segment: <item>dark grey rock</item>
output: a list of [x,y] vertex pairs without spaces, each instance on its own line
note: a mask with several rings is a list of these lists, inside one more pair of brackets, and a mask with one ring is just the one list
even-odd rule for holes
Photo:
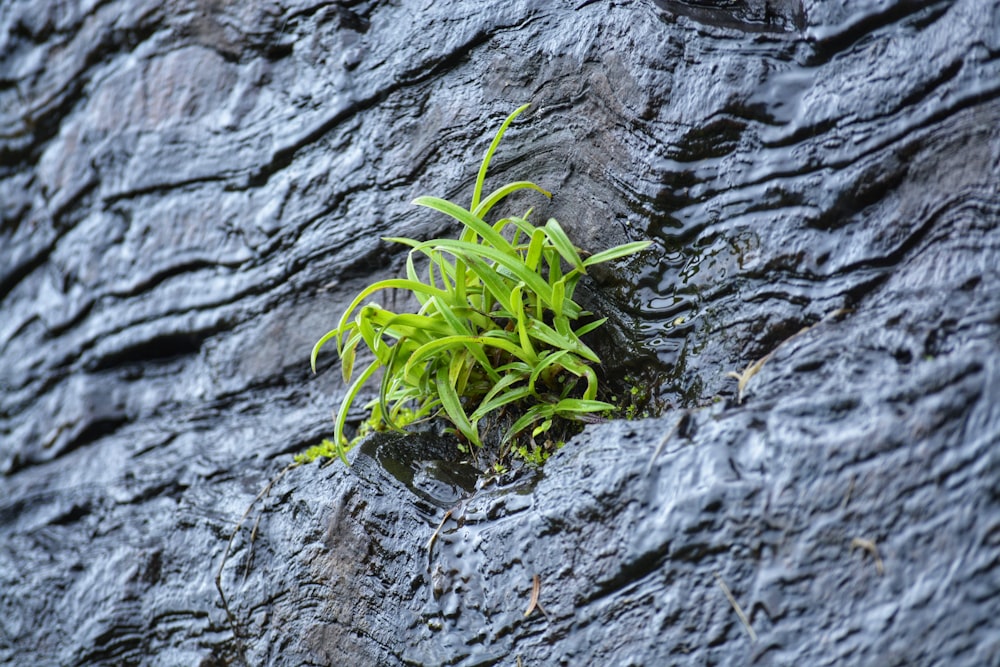
[[[1000,449],[1000,2],[783,2],[373,3],[71,2],[19,0],[0,13],[0,663],[35,665],[346,664],[549,664],[1000,665]],[[581,290],[581,299],[613,320],[595,342],[611,370],[657,395],[660,417],[590,426],[536,473],[476,486],[468,470],[437,451],[410,460],[375,445],[353,452],[353,467],[309,465],[287,472],[251,517],[236,539],[221,578],[242,638],[237,642],[214,585],[231,530],[258,491],[299,452],[328,434],[342,390],[335,354],[322,354],[317,377],[308,370],[308,352],[362,285],[400,271],[403,253],[379,238],[452,233],[447,221],[407,203],[423,193],[467,201],[479,159],[501,118],[527,100],[535,106],[512,127],[493,163],[492,182],[528,177],[556,192],[550,204],[527,196],[514,203],[557,218],[585,250],[651,237],[654,250],[599,272]],[[768,357],[737,400],[735,372]],[[541,608],[525,618],[536,574]],[[739,604],[756,639],[752,640],[725,592]]]

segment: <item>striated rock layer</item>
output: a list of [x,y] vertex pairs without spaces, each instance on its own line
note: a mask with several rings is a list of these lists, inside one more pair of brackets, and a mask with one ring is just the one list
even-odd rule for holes
[[[1000,664],[1000,2],[910,0],[687,2],[270,2],[9,0],[0,16],[0,660],[19,665],[323,665]],[[231,529],[262,486],[299,452],[331,432],[330,412],[344,392],[335,355],[323,354],[319,375],[309,373],[307,352],[364,284],[400,272],[405,253],[379,237],[452,234],[448,220],[407,204],[421,193],[468,200],[478,160],[501,119],[528,100],[535,105],[510,131],[494,161],[493,183],[529,177],[556,193],[551,203],[526,195],[515,204],[558,219],[584,250],[650,237],[654,249],[596,275],[580,291],[588,307],[612,318],[595,341],[611,377],[656,395],[660,417],[590,426],[537,473],[476,487],[466,468],[370,443],[353,454],[354,466],[298,467],[274,485],[250,545],[251,516],[221,576],[242,641],[237,641],[214,584]],[[764,359],[742,390],[729,374]]]

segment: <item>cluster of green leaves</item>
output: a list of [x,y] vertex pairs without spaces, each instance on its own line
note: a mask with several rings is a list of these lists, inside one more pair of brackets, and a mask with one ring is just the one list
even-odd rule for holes
[[[516,415],[501,439],[504,444],[530,429],[531,440],[550,429],[556,418],[583,420],[615,406],[597,399],[598,379],[593,367],[600,359],[581,339],[606,321],[587,319],[590,315],[573,298],[575,288],[589,267],[637,253],[650,242],[628,243],[584,258],[554,218],[537,228],[527,220],[531,210],[522,217],[505,217],[490,225],[483,218],[498,204],[517,190],[534,190],[549,198],[550,194],[527,180],[510,183],[483,197],[483,187],[489,163],[510,123],[529,106],[524,104],[504,121],[482,160],[469,209],[436,197],[420,196],[414,203],[450,216],[464,227],[459,239],[438,239],[422,242],[406,238],[385,239],[409,246],[405,278],[386,279],[366,287],[349,305],[334,328],[315,344],[310,358],[314,372],[321,347],[335,339],[348,389],[335,419],[334,449],[346,461],[345,417],[364,384],[382,369],[378,397],[368,405],[372,410],[371,423],[394,429],[406,422],[443,416],[466,441],[481,447],[480,421],[502,409]],[[410,291],[421,305],[416,313],[395,313],[369,300],[376,292],[393,289]],[[357,350],[362,341],[375,358],[359,373],[353,373]]]

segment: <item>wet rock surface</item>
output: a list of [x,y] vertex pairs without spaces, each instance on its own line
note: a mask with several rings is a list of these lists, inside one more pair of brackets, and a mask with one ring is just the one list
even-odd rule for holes
[[[534,665],[773,664],[1000,665],[1000,491],[1000,4],[986,1],[506,3],[49,2],[6,2],[0,25],[0,663],[73,665],[372,664]],[[558,218],[580,247],[593,250],[644,237],[656,242],[645,255],[594,276],[580,297],[613,320],[595,344],[618,375],[630,374],[661,397],[662,416],[590,426],[537,473],[473,488],[467,470],[439,456],[403,461],[384,448],[357,448],[352,467],[309,465],[282,477],[238,538],[221,577],[243,640],[236,641],[213,582],[234,524],[265,483],[299,452],[328,434],[342,387],[335,355],[323,355],[317,377],[308,371],[308,351],[363,284],[399,272],[404,254],[379,238],[452,233],[447,221],[407,204],[421,193],[467,200],[479,159],[499,121],[525,100],[535,106],[508,134],[494,163],[493,182],[528,177],[556,192],[552,202],[517,201]],[[738,400],[733,372],[766,358]],[[537,575],[540,607],[525,617]]]

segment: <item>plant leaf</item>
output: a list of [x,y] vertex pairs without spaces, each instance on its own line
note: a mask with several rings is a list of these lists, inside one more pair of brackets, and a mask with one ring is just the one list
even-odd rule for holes
[[[531,391],[525,386],[502,392],[498,395],[485,398],[478,408],[469,418],[476,421],[481,419],[486,415],[504,406],[531,397]],[[504,379],[511,377],[516,380],[513,376],[505,376]]]
[[438,295],[446,297],[450,294],[445,291],[420,282],[406,279],[386,279],[375,283],[362,290],[355,298],[344,312],[338,325],[338,329],[343,329],[349,320],[352,313],[367,297],[379,290],[395,288],[407,290],[417,293],[421,293],[433,296]]
[[[478,255],[491,260],[503,267],[540,297],[546,305],[552,303],[552,289],[544,279],[536,272],[530,270],[518,256],[499,251],[492,247],[453,240],[440,240],[435,243],[438,248],[451,252],[457,255]],[[566,314],[572,318],[579,314],[578,306],[576,312],[570,312],[569,304],[565,304]]]
[[381,327],[384,332],[397,339],[408,337],[416,338],[418,342],[424,342],[433,335],[449,335],[455,332],[445,318],[408,313],[397,314],[380,308],[376,310],[369,310],[366,316],[369,321]]
[[407,362],[406,368],[419,364],[434,355],[439,354],[450,348],[461,347],[468,345],[490,346],[505,350],[515,357],[530,364],[536,362],[523,349],[508,339],[486,335],[478,336],[453,335],[440,338],[427,343],[414,350]]
[[616,259],[637,253],[651,245],[652,241],[639,241],[617,246],[607,250],[589,256],[582,264],[586,267]]
[[531,235],[526,257],[524,261],[525,265],[532,271],[537,271],[542,255],[543,245],[546,237],[545,230],[536,228]]
[[599,363],[599,359],[595,353],[587,346],[574,336],[566,336],[562,335],[541,321],[533,319],[529,325],[529,330],[533,338],[537,339],[550,345],[558,349],[564,349],[569,350],[595,363]]
[[402,340],[391,348],[390,356],[381,380],[378,398],[378,403],[381,413],[381,420],[394,430],[399,430],[392,418],[392,413],[388,406],[388,398],[396,382],[394,382],[398,377],[395,367],[399,351],[402,347]]
[[585,272],[585,265],[580,256],[576,248],[572,243],[556,219],[550,218],[543,228],[546,232],[553,245],[562,257],[574,268],[581,272]]
[[515,318],[515,323],[519,337],[521,348],[533,359],[537,358],[536,352],[530,341],[521,293],[524,287],[524,283],[519,283],[511,292],[511,300],[512,312]]
[[603,401],[587,399],[579,399],[567,398],[559,401],[554,407],[554,413],[561,415],[583,414],[597,412],[614,409],[614,405]]
[[545,370],[564,359],[570,354],[568,350],[561,350],[556,352],[547,354],[534,368],[529,379],[529,388],[535,393],[535,385],[538,378]]
[[470,421],[461,405],[461,401],[454,387],[449,383],[448,378],[449,369],[445,366],[438,367],[436,382],[436,388],[442,407],[450,420],[456,427],[469,441],[478,446],[482,446],[477,430]]
[[483,218],[493,207],[507,196],[519,190],[526,189],[531,189],[541,193],[548,198],[552,196],[550,192],[531,182],[525,181],[517,181],[506,185],[498,189],[492,193],[480,204],[470,209],[472,214],[479,218]]
[[552,302],[551,309],[557,318],[563,318],[563,306],[565,302],[565,280],[558,280],[552,286]]
[[477,256],[469,256],[467,260],[470,267],[481,281],[486,289],[505,311],[512,312],[511,297],[511,286],[488,264]]
[[468,377],[467,368],[468,352],[464,349],[452,355],[450,360],[449,367],[448,381],[450,386],[454,387],[456,391],[460,396],[465,394],[465,385]]
[[505,119],[486,152],[480,166],[476,181],[470,210],[476,209],[479,205],[484,182],[490,161],[508,127],[516,117],[530,107],[530,104],[525,104],[517,109]]
[[[414,200],[412,204],[428,207],[443,213],[457,220],[480,236],[492,247],[507,253],[513,253],[513,249],[509,242],[489,225],[469,211],[449,201],[435,197],[421,196]],[[441,241],[432,241],[421,245],[437,245]]]
[[[378,369],[381,365],[378,360],[374,360],[358,377],[349,387],[341,404],[335,423],[334,442],[342,445],[347,442],[344,433],[344,429],[348,412],[362,386]],[[338,448],[338,453],[345,464],[348,464],[346,457],[346,449]]]
[[356,349],[358,343],[362,338],[360,332],[355,329],[349,337],[342,352],[340,353],[342,366],[342,376],[345,383],[349,382],[352,375]]
[[469,329],[455,313],[449,304],[434,296],[434,302],[436,306],[437,312],[447,323],[446,327],[435,328],[434,332],[443,335],[472,335]]
[[341,328],[339,327],[328,332],[321,337],[313,347],[311,352],[310,361],[312,372],[316,373],[316,363],[320,349],[328,342],[341,334]]
[[503,438],[505,442],[510,440],[518,433],[524,430],[529,426],[541,419],[550,418],[554,413],[554,409],[553,405],[546,403],[541,403],[535,405],[530,408],[517,420],[510,427],[505,434]]
[[574,332],[577,337],[581,337],[586,334],[598,328],[606,322],[608,318],[600,318],[581,327]]

